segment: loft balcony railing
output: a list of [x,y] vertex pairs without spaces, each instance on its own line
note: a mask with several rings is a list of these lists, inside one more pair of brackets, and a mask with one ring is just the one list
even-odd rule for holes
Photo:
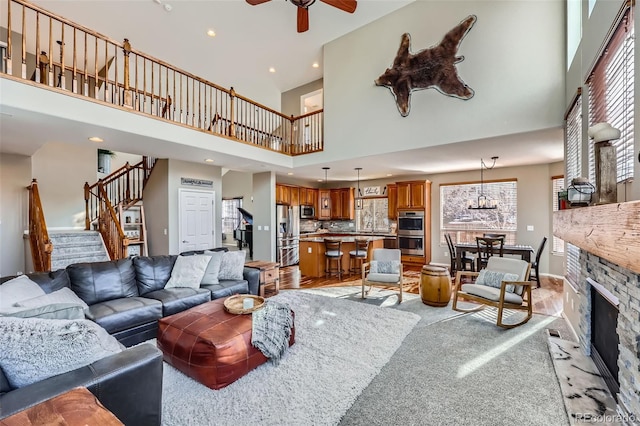
[[121,43],[22,0],[7,0],[0,3],[6,5],[0,13],[0,48],[2,55],[0,74],[12,79],[27,80],[49,90],[69,92],[89,100],[139,112],[156,118],[288,155],[307,154],[323,150],[323,110],[295,117],[288,116],[236,93],[233,88],[226,89],[132,48],[131,43],[126,39]]

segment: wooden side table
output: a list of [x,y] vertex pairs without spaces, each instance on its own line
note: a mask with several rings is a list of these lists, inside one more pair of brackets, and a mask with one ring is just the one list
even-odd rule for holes
[[279,263],[275,262],[259,261],[253,261],[245,264],[245,266],[255,268],[260,270],[260,288],[259,295],[262,297],[269,297],[278,294],[279,290]]
[[124,425],[116,417],[100,403],[94,395],[85,388],[75,388],[67,392],[0,420],[0,426],[63,425],[70,426],[103,425],[107,426]]

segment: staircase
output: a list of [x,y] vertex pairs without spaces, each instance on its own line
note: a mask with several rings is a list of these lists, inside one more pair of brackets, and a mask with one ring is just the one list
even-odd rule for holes
[[105,248],[102,238],[99,232],[95,231],[55,231],[49,233],[49,237],[53,245],[53,251],[51,257],[51,270],[56,270],[64,268],[70,264],[87,262],[106,261],[110,260]]

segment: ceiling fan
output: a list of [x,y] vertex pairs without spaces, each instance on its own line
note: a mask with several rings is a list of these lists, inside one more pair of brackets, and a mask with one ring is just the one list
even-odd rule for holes
[[[291,3],[297,6],[297,32],[300,33],[307,31],[309,28],[309,21],[308,8],[317,0],[287,0]],[[319,0],[322,2],[330,5],[346,12],[352,13],[356,10],[357,4],[357,0]],[[272,0],[245,0],[252,5],[258,5]]]

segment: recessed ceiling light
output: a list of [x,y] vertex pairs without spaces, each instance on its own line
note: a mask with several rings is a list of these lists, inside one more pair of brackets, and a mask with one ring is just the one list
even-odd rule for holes
[[318,68],[319,66],[320,65],[316,62],[315,61],[312,65],[313,68]]
[[87,139],[93,142],[103,142],[104,140],[102,138],[98,137],[90,137]]
[[270,73],[275,73],[276,71],[274,67],[270,67],[269,70]]
[[213,29],[209,29],[207,32],[207,35],[211,37],[215,37],[216,35],[215,31]]
[[214,160],[210,158],[208,158],[204,160],[205,162],[210,163],[214,162]]
[[388,174],[385,176],[389,177],[394,176],[392,174]]
[[320,182],[324,182],[324,180],[323,179],[319,179],[316,181]]
[[172,9],[172,5],[171,5],[167,3],[168,4],[164,4],[164,9],[166,12],[170,12]]
[[287,175],[292,175],[295,173],[292,172],[288,172]]

